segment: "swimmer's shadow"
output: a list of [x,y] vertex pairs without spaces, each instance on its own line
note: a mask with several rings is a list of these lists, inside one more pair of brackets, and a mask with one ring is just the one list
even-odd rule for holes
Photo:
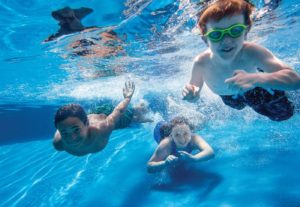
[[199,191],[199,196],[197,197],[201,200],[205,199],[223,180],[222,176],[216,173],[205,171],[201,169],[195,168],[186,168],[188,169],[182,168],[184,169],[174,169],[169,173],[170,177],[170,181],[166,183],[162,183],[154,184],[150,189],[158,191],[169,192],[182,193],[186,191]]

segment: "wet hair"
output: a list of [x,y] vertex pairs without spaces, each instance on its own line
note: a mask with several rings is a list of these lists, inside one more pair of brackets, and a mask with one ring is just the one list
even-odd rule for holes
[[161,128],[160,129],[160,136],[162,137],[166,137],[170,135],[172,131],[172,130],[175,126],[182,125],[186,125],[191,129],[189,130],[193,131],[195,127],[184,117],[180,116],[174,118],[168,123],[163,124]]
[[206,25],[209,20],[218,21],[225,17],[229,17],[234,15],[243,14],[244,16],[244,23],[250,28],[252,24],[252,20],[251,15],[254,9],[254,5],[245,0],[215,0],[217,1],[212,1],[212,3],[208,3],[206,7],[200,12],[198,21],[197,25],[199,28],[202,35],[206,33],[207,31]]
[[87,115],[83,108],[78,104],[66,104],[68,105],[61,106],[57,111],[54,118],[54,124],[57,129],[57,124],[62,121],[68,118],[69,117],[76,117],[78,118],[86,125],[88,121]]

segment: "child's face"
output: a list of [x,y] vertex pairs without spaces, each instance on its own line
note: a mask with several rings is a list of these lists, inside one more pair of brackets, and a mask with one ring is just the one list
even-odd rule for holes
[[187,146],[191,140],[191,131],[189,127],[185,124],[181,124],[174,127],[173,128],[170,136],[174,141],[175,143],[178,148],[183,148]]
[[57,128],[60,133],[62,139],[64,143],[70,146],[76,146],[82,143],[82,142],[85,138],[87,135],[87,127],[79,118],[75,117],[69,117],[62,121],[57,124]]
[[[224,35],[223,39],[222,39],[218,42],[214,42],[207,38],[207,42],[213,54],[214,55],[226,61],[234,59],[235,57],[240,51],[243,46],[243,42],[245,41],[246,33],[246,29],[242,34],[241,36],[234,38],[231,37],[227,34]],[[207,31],[218,28],[219,29],[225,29],[235,24],[239,23],[244,24],[244,18],[242,14],[238,14],[240,15],[235,15],[230,17],[226,17],[217,22],[215,21],[208,21],[206,27],[207,25]]]

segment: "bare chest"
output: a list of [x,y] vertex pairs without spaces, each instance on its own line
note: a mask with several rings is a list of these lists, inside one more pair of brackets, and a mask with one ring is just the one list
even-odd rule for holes
[[252,65],[249,63],[244,62],[241,64],[234,64],[230,66],[226,66],[226,67],[218,65],[214,65],[206,68],[203,72],[203,79],[207,86],[215,93],[219,95],[229,95],[234,94],[237,92],[232,90],[227,86],[229,85],[225,83],[226,79],[233,77],[236,70],[243,70],[248,73],[253,73],[257,72],[256,68]]

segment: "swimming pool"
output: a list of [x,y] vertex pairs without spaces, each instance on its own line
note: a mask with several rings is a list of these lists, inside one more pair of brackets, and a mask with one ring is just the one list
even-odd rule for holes
[[[189,78],[193,57],[206,47],[197,34],[192,33],[197,7],[194,1],[159,0],[117,1],[104,2],[90,1],[22,1],[1,1],[0,8],[1,29],[0,48],[1,61],[0,80],[0,130],[0,206],[183,206],[300,206],[299,171],[300,154],[299,103],[295,93],[291,95],[296,104],[296,114],[289,120],[282,122],[273,122],[247,109],[236,111],[224,106],[220,99],[205,88],[201,97],[204,101],[194,104],[181,101],[179,96],[182,87]],[[183,113],[190,116],[196,114],[208,120],[203,129],[198,132],[212,145],[216,153],[215,159],[196,165],[192,168],[178,173],[172,181],[167,174],[151,175],[146,172],[146,164],[156,146],[152,136],[154,123],[135,125],[129,128],[113,132],[110,142],[102,152],[80,158],[57,152],[53,149],[51,141],[54,132],[53,115],[59,105],[71,102],[81,103],[87,108],[94,103],[104,98],[122,100],[121,88],[128,77],[136,82],[136,92],[133,98],[133,104],[149,94],[158,94],[162,100],[168,100],[170,113]],[[93,8],[94,12],[83,20],[86,26],[113,26],[121,37],[126,54],[110,58],[65,57],[69,50],[69,41],[82,37],[86,38],[95,33],[70,35],[56,42],[42,44],[42,41],[57,30],[56,22],[50,16],[50,12],[65,6],[78,7],[84,6]],[[265,46],[300,72],[300,45],[297,35],[300,31],[300,4],[297,0],[282,1],[280,6],[256,22],[249,36],[249,40],[255,41]],[[121,72],[116,76],[98,77],[94,75],[104,68],[120,68]],[[156,122],[162,117],[155,115]]]

